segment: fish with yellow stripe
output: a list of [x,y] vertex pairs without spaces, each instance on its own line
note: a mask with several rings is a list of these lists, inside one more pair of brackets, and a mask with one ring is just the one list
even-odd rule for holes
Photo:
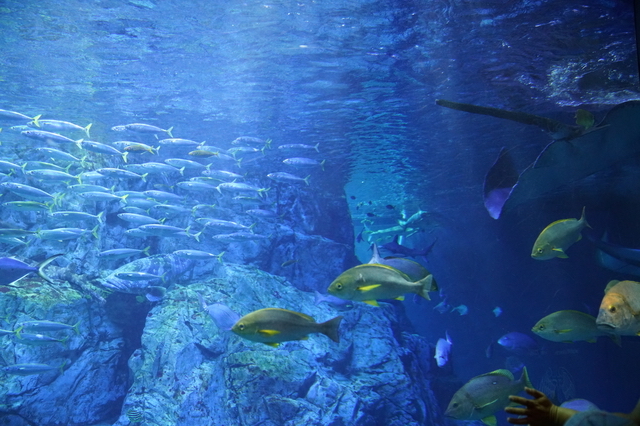
[[239,319],[230,330],[245,339],[266,344],[277,348],[281,342],[297,340],[307,340],[310,333],[322,333],[338,344],[339,338],[338,328],[343,317],[339,316],[322,323],[317,323],[314,318],[305,314],[284,309],[274,308],[264,308],[250,313]]
[[567,258],[565,251],[572,245],[577,242],[582,238],[581,231],[586,227],[590,227],[586,220],[585,213],[585,209],[583,206],[582,214],[580,219],[565,219],[556,221],[550,224],[540,233],[533,246],[531,257],[537,260],[548,260],[556,257],[563,258]]
[[431,273],[418,281],[414,281],[406,274],[390,266],[379,264],[363,264],[349,269],[337,277],[328,288],[328,294],[347,300],[364,302],[374,306],[378,306],[377,301],[381,299],[392,299],[403,300],[405,294],[414,293],[430,301],[429,291],[437,291],[437,287]]

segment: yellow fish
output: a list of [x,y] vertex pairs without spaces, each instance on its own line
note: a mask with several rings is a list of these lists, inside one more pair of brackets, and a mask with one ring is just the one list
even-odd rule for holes
[[580,219],[565,219],[556,221],[547,226],[540,234],[535,242],[531,253],[531,257],[537,260],[547,260],[557,257],[564,258],[568,257],[565,252],[570,246],[582,238],[581,233],[582,229],[586,226],[590,227],[585,218],[585,208],[583,207],[582,215]]
[[346,300],[361,301],[376,306],[379,299],[395,299],[402,300],[404,294],[411,293],[417,294],[430,301],[428,292],[438,290],[431,273],[419,280],[414,282],[404,273],[390,266],[379,264],[364,264],[352,268],[344,272],[333,281],[327,290],[329,294]]
[[308,338],[308,334],[315,333],[322,333],[335,342],[339,343],[338,327],[343,317],[339,316],[322,323],[317,323],[312,317],[298,312],[276,308],[266,308],[249,313],[238,320],[230,330],[246,339],[276,347],[283,341],[304,340]]

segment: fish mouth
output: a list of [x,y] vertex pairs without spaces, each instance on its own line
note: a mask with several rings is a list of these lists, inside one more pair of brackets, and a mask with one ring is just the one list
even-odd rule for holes
[[601,323],[596,323],[597,328],[601,330],[608,331],[613,331],[617,328],[613,324],[604,322],[599,322]]

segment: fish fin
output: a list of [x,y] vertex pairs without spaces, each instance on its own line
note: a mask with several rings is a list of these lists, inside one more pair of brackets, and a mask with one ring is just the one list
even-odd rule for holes
[[266,336],[273,336],[281,333],[279,332],[281,331],[273,330],[258,330],[258,334],[259,333]]
[[497,421],[495,416],[493,415],[482,419],[480,420],[485,424],[489,426],[495,426],[497,425]]
[[597,342],[597,338],[593,338],[586,341],[590,343],[595,343]]
[[339,344],[339,334],[338,332],[339,326],[344,316],[338,316],[325,322],[319,324],[321,332],[331,339],[331,340]]
[[379,307],[379,305],[376,300],[366,300],[368,301],[363,301],[363,302],[376,307]]
[[[432,273],[428,275],[417,282],[420,286],[418,294],[427,300],[431,300],[429,295],[429,291],[434,291],[434,282]],[[437,285],[436,288],[437,290]]]
[[[615,334],[610,334],[609,336],[616,345],[620,347],[622,346],[621,343],[621,339],[619,335]],[[637,335],[640,335],[640,332],[638,332]]]
[[279,347],[280,344],[275,342],[267,343],[265,342],[266,345],[276,348]]
[[567,333],[572,331],[572,329],[563,329],[559,330],[555,330],[555,333],[558,334],[562,334]]
[[568,257],[564,251],[560,248],[554,248],[552,249],[555,253],[556,251],[556,256],[560,258],[568,258]]
[[145,295],[145,296],[149,301],[154,302],[160,301],[164,296],[166,293],[166,289],[165,287],[157,286],[152,286],[147,289],[149,290]]
[[299,339],[300,340],[308,340],[309,338],[309,336],[304,336]]
[[405,299],[404,295],[403,295],[396,297],[395,300],[404,301]]
[[50,257],[39,264],[37,266],[37,272],[40,277],[46,281],[54,285],[54,281],[51,280],[44,272],[44,268],[50,263],[57,258],[61,256],[63,256],[63,254],[57,254]]
[[79,335],[80,334],[79,327],[81,321],[78,321],[77,323],[72,326],[72,328],[77,335]]
[[533,388],[533,386],[530,380],[526,366],[524,368],[523,366],[522,374],[520,380],[520,382],[522,382],[525,388],[526,387]]
[[372,290],[381,286],[380,284],[372,284],[374,285],[363,286],[357,287],[357,290],[364,292]]

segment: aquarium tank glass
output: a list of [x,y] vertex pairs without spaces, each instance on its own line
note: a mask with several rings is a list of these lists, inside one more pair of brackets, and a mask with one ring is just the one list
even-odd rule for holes
[[0,425],[329,426],[507,425],[525,410],[508,397],[534,398],[524,387],[539,390],[554,407],[630,413],[640,396],[640,93],[636,2],[629,0],[298,0],[68,0],[2,0],[0,8]]

